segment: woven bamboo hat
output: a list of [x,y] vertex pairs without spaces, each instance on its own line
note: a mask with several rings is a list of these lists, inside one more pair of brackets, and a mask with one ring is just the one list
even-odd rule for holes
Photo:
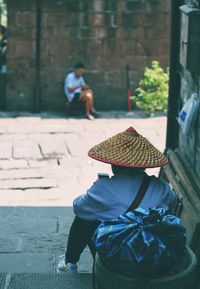
[[168,161],[167,157],[163,154],[156,148],[145,138],[141,135],[132,127],[129,127],[126,131],[119,133],[95,146],[89,150],[88,155],[92,158],[106,163],[124,166],[128,167],[143,168],[149,168],[158,167],[166,165]]

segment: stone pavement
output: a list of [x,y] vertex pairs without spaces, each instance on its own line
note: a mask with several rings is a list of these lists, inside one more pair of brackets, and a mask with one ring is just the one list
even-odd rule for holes
[[[101,163],[91,159],[87,156],[88,149],[95,144],[107,138],[132,126],[145,136],[157,147],[163,151],[165,146],[166,116],[160,116],[149,118],[141,118],[139,114],[113,113],[103,113],[101,118],[94,121],[89,121],[85,119],[67,118],[63,115],[43,114],[36,115],[28,114],[15,115],[11,114],[0,114],[0,226],[1,230],[0,241],[0,272],[40,272],[44,273],[55,272],[57,257],[64,252],[69,227],[73,218],[72,205],[73,199],[87,189],[96,178],[98,172],[110,172],[109,165]],[[91,272],[91,257],[86,248],[80,262],[80,272]],[[150,169],[149,173],[158,173],[157,169]]]

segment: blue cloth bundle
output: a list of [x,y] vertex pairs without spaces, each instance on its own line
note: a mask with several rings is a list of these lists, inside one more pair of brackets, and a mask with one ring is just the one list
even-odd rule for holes
[[102,263],[109,269],[126,276],[137,277],[139,276],[144,277],[160,276],[168,272],[172,267],[176,265],[184,254],[186,241],[186,230],[181,224],[180,219],[162,208],[145,209],[141,208],[126,213],[113,220],[101,223],[97,229],[93,237],[93,241]]

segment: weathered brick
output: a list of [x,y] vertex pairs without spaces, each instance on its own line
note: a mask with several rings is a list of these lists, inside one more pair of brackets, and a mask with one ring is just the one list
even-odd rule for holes
[[99,39],[106,38],[106,29],[103,27],[96,27],[91,29],[90,37],[92,38]]
[[60,1],[48,0],[43,2],[43,10],[46,12],[59,12],[66,11],[67,13],[71,13],[75,12],[78,13],[79,11],[79,0],[75,0],[71,1],[72,0],[66,1]]
[[171,9],[171,1],[169,0],[165,0],[167,1],[161,1],[161,11],[162,11],[166,13],[170,13]]
[[[100,0],[72,1],[44,0],[41,6],[42,10],[41,19],[41,69],[42,109],[63,110],[63,80],[67,70],[73,67],[76,62],[84,62],[86,70],[93,70],[89,77],[96,79],[94,87],[97,94],[101,94],[101,100],[106,99],[105,106],[114,109],[119,106],[117,101],[111,102],[106,95],[102,96],[101,86],[102,82],[101,70],[105,70],[108,76],[116,75],[114,71],[123,71],[127,62],[134,68],[134,78],[138,80],[148,60],[155,57],[167,66],[169,51],[169,24],[170,18],[169,7],[170,1],[142,1],[138,0],[130,1],[108,1]],[[33,109],[33,91],[35,76],[35,69],[36,9],[34,1],[30,3],[24,0],[15,2],[8,0],[8,36],[8,72],[7,105],[8,109]]]
[[19,28],[15,26],[11,26],[10,28],[9,26],[9,42],[14,39],[32,40],[34,40],[36,36],[36,31],[35,27],[21,27],[20,30],[20,35],[19,32]]
[[91,56],[95,56],[102,55],[102,41],[100,40],[95,40],[93,41],[87,42],[86,45],[85,50],[86,48],[86,54]]
[[114,84],[116,86],[120,86],[123,84],[121,83],[126,83],[126,74],[122,72],[108,72],[107,74],[106,72],[106,77],[107,83],[111,84],[110,85]]
[[104,20],[105,18],[103,13],[91,13],[88,15],[87,16],[89,19],[89,25],[91,26],[102,27],[104,24]]
[[149,55],[149,51],[148,48],[145,47],[144,43],[140,42],[141,41],[136,41],[135,50],[136,54],[140,56],[141,55],[145,55],[143,56],[148,55]]
[[22,56],[25,57],[32,56],[34,52],[35,48],[35,43],[32,41],[16,40],[15,43],[16,47],[15,45],[16,56],[18,57]]
[[132,29],[138,27],[142,27],[144,23],[144,21],[145,15],[141,13],[141,14],[132,13],[126,14],[128,13],[123,13],[122,16],[122,25],[125,29],[129,28],[127,29]]
[[169,44],[168,40],[163,39],[159,41],[159,40],[152,41],[151,44],[149,48],[149,55],[150,55],[155,58],[156,56],[156,59],[158,55],[166,55],[167,51],[169,51]]
[[98,57],[91,57],[88,59],[87,60],[87,68],[91,70],[95,69],[96,70],[100,70],[109,71],[111,66],[113,71],[114,70],[123,69],[124,67],[124,59],[119,56],[100,56]]
[[34,1],[20,0],[12,2],[14,1],[11,0],[9,0],[7,1],[8,11],[10,10],[13,11],[27,11],[27,12],[31,11],[35,11],[35,3]]
[[112,40],[106,39],[108,40],[103,41],[103,55],[109,56],[110,55],[123,56],[124,54],[124,44],[123,42],[116,39],[110,39]]
[[104,7],[103,6],[104,3],[103,2],[105,1],[101,0],[95,0],[97,1],[93,1],[93,8],[95,12],[102,12]]
[[16,25],[19,26],[26,27],[26,26],[30,27],[34,27],[36,24],[36,13],[28,12],[19,12],[17,13],[16,14]]
[[13,11],[9,10],[9,7],[7,12],[8,14],[8,31],[11,26],[16,26],[16,11]]
[[86,78],[88,81],[89,84],[90,82],[93,86],[95,83],[104,83],[105,81],[105,73],[103,72],[97,72],[95,73],[88,73],[86,74]]
[[128,13],[131,12],[135,11],[139,11],[142,10],[143,6],[143,5],[142,1],[138,0],[140,1],[126,1],[124,4],[124,11]]

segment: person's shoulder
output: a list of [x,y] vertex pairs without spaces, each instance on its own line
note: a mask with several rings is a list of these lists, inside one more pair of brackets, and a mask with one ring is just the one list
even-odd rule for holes
[[152,176],[148,176],[150,177],[152,182],[164,184],[166,183],[164,180],[154,175],[150,175]]
[[170,190],[171,190],[171,188],[169,184],[164,180],[158,177],[153,175],[154,176],[150,176],[151,178],[151,182],[156,185],[163,188]]
[[66,75],[66,78],[70,79],[74,78],[74,72],[73,71],[69,71]]

